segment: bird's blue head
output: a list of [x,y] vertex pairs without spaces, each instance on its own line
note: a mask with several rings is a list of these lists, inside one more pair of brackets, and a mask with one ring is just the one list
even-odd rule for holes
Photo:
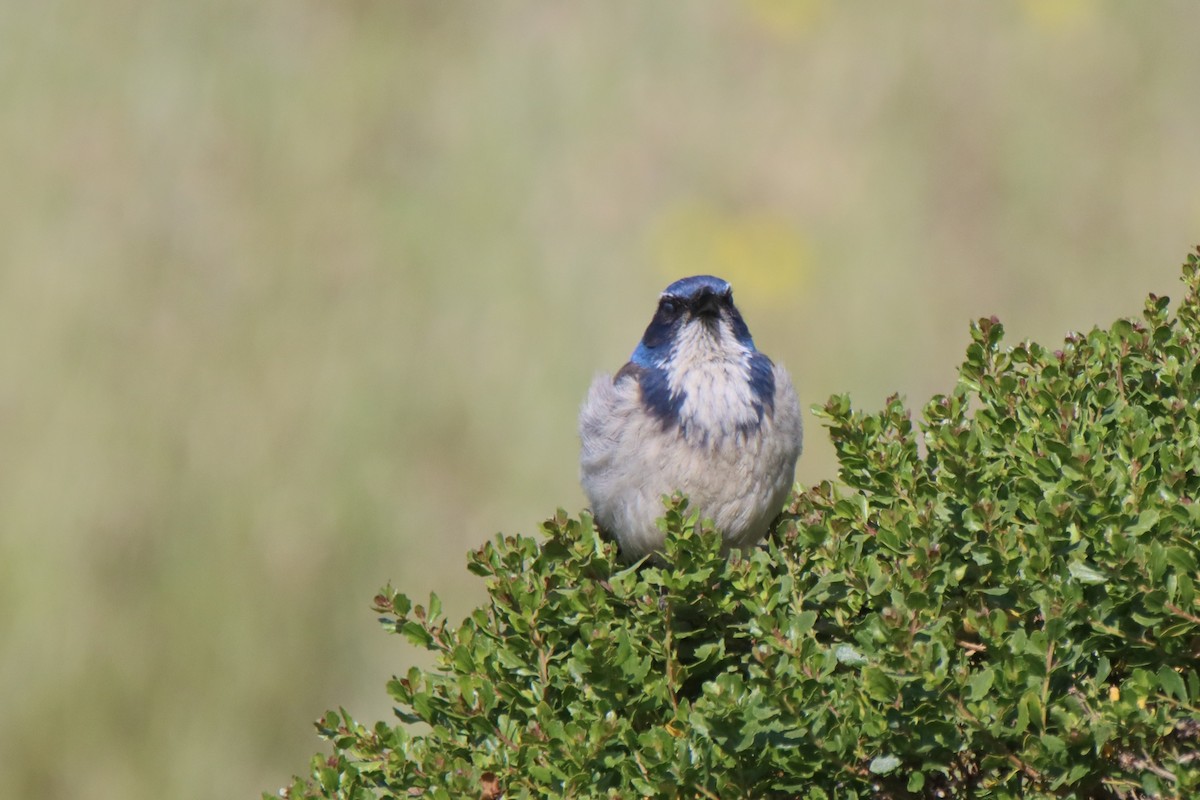
[[750,398],[744,412],[751,420],[761,421],[764,412],[773,413],[774,383],[773,364],[765,355],[758,353],[748,328],[734,303],[729,283],[717,277],[703,275],[684,278],[669,285],[661,294],[655,314],[631,357],[631,368],[638,376],[643,400],[650,411],[668,426],[679,423],[692,382],[685,377],[690,371],[710,369],[703,364],[725,364],[709,374],[726,376],[722,380],[745,381],[743,390],[726,391],[721,396]]
[[632,362],[642,367],[664,367],[670,359],[673,348],[685,326],[699,324],[716,333],[723,328],[729,331],[736,342],[749,352],[755,352],[753,340],[743,318],[733,303],[732,289],[728,282],[713,276],[702,275],[683,278],[669,285],[661,294],[656,312],[631,358]]

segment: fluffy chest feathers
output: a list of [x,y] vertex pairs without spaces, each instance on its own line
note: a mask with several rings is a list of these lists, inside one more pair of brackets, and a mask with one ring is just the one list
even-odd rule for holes
[[775,390],[773,364],[768,358],[737,341],[727,329],[711,330],[699,324],[683,328],[664,365],[641,369],[638,374],[643,402],[648,410],[662,421],[664,428],[678,427],[687,440],[700,443],[737,435],[747,435],[758,430],[765,418],[773,415]]

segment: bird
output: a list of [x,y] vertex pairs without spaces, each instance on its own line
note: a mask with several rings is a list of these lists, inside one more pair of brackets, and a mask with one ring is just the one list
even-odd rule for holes
[[787,371],[757,350],[748,327],[734,303],[729,282],[707,274],[673,281],[660,295],[654,315],[627,363],[613,375],[597,374],[589,389],[579,415],[581,483],[600,531],[616,539],[621,557],[630,562],[661,555],[665,535],[656,522],[664,513],[663,497],[679,492],[688,498],[690,508],[712,522],[722,537],[722,553],[751,548],[759,542],[782,509],[793,484],[795,465],[803,449],[803,425],[797,393]]

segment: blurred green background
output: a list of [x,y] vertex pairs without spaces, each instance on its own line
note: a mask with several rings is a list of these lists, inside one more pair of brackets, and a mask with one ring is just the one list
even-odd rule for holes
[[[619,368],[638,339],[663,285],[687,273],[712,272],[728,278],[761,348],[793,371],[806,405],[846,390],[866,409],[899,390],[915,405],[952,386],[971,318],[999,314],[1011,337],[1047,341],[1139,310],[1146,292],[1176,293],[1178,265],[1200,238],[1200,5],[1188,2],[845,3],[819,0],[658,3],[407,2],[45,0],[0,6],[0,710],[0,770],[5,796],[39,798],[251,797],[281,785],[321,747],[310,721],[340,703],[368,721],[391,715],[383,683],[415,656],[376,627],[369,599],[387,580],[418,598],[437,590],[454,618],[483,597],[462,556],[497,531],[529,533],[558,506],[578,510],[576,410],[594,371]],[[805,485],[834,475],[831,446],[813,422],[797,478]]]

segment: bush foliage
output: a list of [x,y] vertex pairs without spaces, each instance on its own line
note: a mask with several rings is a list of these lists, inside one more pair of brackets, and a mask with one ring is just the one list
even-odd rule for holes
[[1060,351],[1029,342],[1002,348],[1002,326],[994,319],[975,323],[957,387],[927,403],[918,426],[897,397],[878,413],[860,413],[841,395],[817,410],[838,450],[841,484],[824,483],[796,496],[763,548],[729,560],[720,557],[716,536],[676,497],[666,504],[667,565],[622,565],[585,512],[575,519],[562,512],[544,524],[545,540],[502,536],[470,555],[469,568],[486,579],[490,601],[456,626],[447,623],[434,596],[424,608],[388,588],[374,600],[386,627],[437,655],[433,670],[412,669],[388,683],[400,722],[362,725],[344,711],[327,713],[317,727],[334,752],[314,759],[310,775],[282,791],[291,798],[458,797],[957,798],[1192,798],[1200,796],[1200,606],[1197,594],[1200,458],[1200,257],[1184,265],[1185,298],[1171,318],[1166,298],[1150,296],[1142,316],[1068,338]]

